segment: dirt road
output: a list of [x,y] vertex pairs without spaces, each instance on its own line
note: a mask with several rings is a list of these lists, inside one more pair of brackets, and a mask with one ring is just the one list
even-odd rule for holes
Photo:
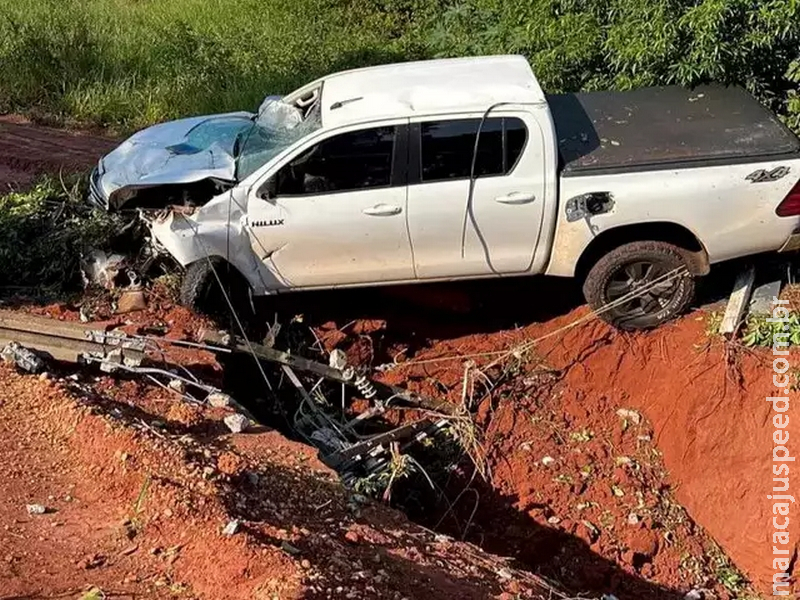
[[15,116],[0,116],[0,190],[5,191],[26,186],[45,173],[53,175],[61,171],[71,172],[89,169],[104,154],[113,149],[117,142],[99,136],[56,129],[46,128],[29,123],[24,118]]

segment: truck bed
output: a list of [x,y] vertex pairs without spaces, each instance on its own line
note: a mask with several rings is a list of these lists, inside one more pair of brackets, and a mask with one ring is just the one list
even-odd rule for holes
[[647,88],[626,92],[595,92],[549,96],[548,100],[555,123],[561,156],[562,176],[570,176],[704,166],[795,157],[800,153],[800,140],[767,109],[743,89],[735,87],[703,86],[690,90],[678,87]]

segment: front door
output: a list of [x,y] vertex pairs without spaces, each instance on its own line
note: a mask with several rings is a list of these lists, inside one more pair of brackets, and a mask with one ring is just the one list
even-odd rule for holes
[[[425,119],[412,123],[410,132],[411,156],[409,177],[408,218],[417,276],[422,279],[523,273],[531,268],[542,222],[545,192],[545,161],[541,130],[533,117],[526,112],[494,113],[482,123],[482,117]],[[474,172],[474,185],[470,198],[470,175]],[[475,156],[475,139],[480,128],[479,145]]]
[[246,219],[253,249],[285,288],[310,288],[413,279],[414,275],[410,242],[406,222],[407,189],[405,175],[407,152],[398,151],[407,139],[406,125],[392,124],[386,126],[346,131],[302,147],[270,176],[267,184],[253,189],[249,198]]

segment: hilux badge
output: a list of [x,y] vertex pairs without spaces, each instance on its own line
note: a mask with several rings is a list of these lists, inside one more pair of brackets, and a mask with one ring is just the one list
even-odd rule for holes
[[271,219],[273,220],[258,221],[254,221],[252,224],[253,227],[264,227],[279,226],[284,224],[284,219]]

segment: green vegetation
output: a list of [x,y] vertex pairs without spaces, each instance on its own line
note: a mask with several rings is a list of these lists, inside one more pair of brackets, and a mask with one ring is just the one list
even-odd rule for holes
[[101,248],[116,236],[120,225],[106,214],[91,210],[85,202],[79,184],[67,188],[59,182],[48,179],[38,184],[29,192],[8,194],[0,198],[0,293],[33,292],[40,294],[54,294],[77,288],[81,284],[80,263],[85,253],[92,248]]
[[776,334],[781,334],[781,342],[791,346],[800,346],[800,314],[793,312],[783,321],[771,321],[768,315],[755,315],[748,318],[742,338],[744,345],[750,347],[773,347]]
[[791,126],[800,130],[800,2],[793,0],[532,0],[523,3],[500,0],[296,0],[292,2],[245,0],[0,0],[0,112],[18,110],[129,129],[181,115],[254,108],[267,93],[283,93],[317,76],[340,69],[392,61],[431,57],[508,52],[526,54],[549,92],[679,83],[689,85],[710,81],[744,84],[784,117]]

